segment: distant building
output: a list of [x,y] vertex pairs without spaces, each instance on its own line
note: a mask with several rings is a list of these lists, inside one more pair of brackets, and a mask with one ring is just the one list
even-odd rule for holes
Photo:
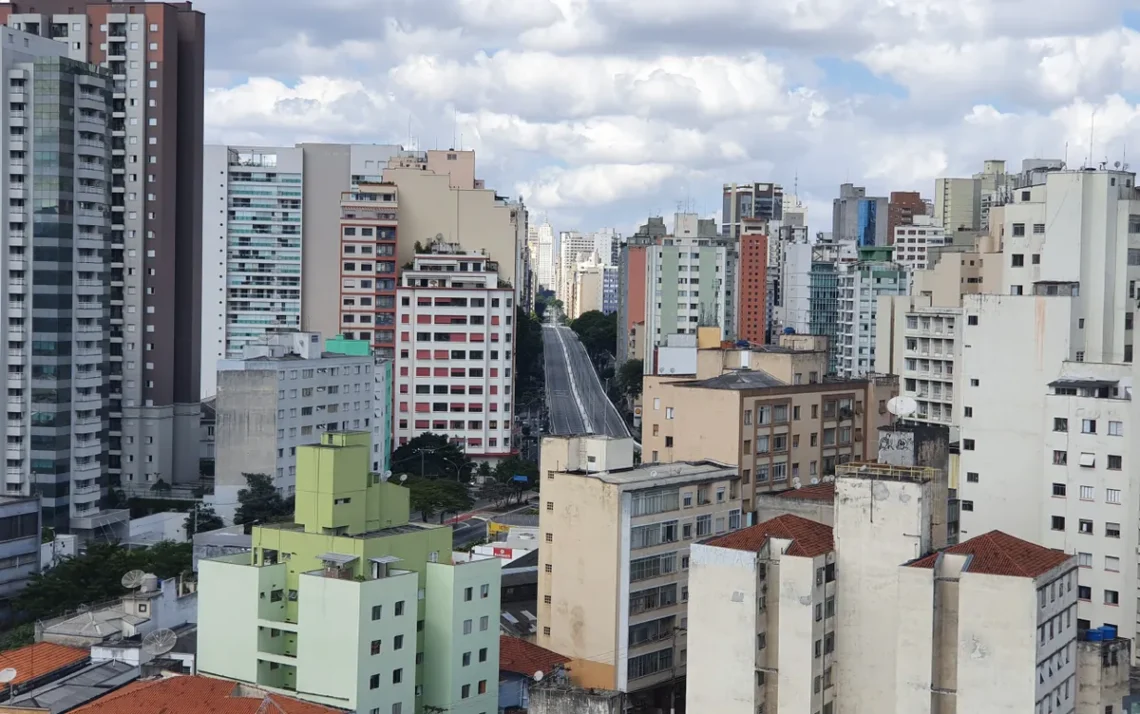
[[159,677],[138,682],[132,686],[104,697],[73,711],[83,714],[121,714],[126,711],[147,714],[159,712],[179,713],[190,711],[187,707],[191,702],[197,711],[224,712],[235,714],[256,714],[269,711],[279,714],[343,714],[343,709],[318,705],[263,688],[205,676],[186,675]]
[[843,378],[859,378],[874,373],[876,343],[878,298],[885,296],[905,295],[909,293],[909,273],[905,267],[892,260],[890,247],[877,248],[860,248],[858,262],[843,262],[838,265],[837,283],[838,293],[838,326],[835,339],[830,345],[831,349],[830,371]]
[[[33,577],[41,571],[41,546],[42,540],[41,501],[38,496],[28,497],[0,497],[0,542],[4,543],[3,557],[6,567],[0,570],[0,622],[6,621],[12,614],[12,604]],[[117,533],[122,533],[126,528],[117,525]]]
[[888,210],[888,227],[887,231],[889,244],[893,245],[897,231],[901,227],[912,225],[916,217],[926,215],[926,203],[918,192],[892,192],[889,197]]
[[936,222],[943,227],[945,233],[950,234],[960,230],[979,230],[981,225],[981,211],[982,207],[981,190],[981,181],[973,178],[936,178],[934,209],[934,217]]
[[885,197],[867,197],[865,187],[858,187],[851,184],[841,184],[839,197],[833,200],[832,239],[838,242],[850,241],[861,247],[888,246],[889,200]]
[[526,710],[529,706],[531,685],[544,679],[549,676],[555,676],[570,660],[569,658],[520,639],[504,635],[500,637],[499,694],[499,711]]
[[159,629],[174,629],[197,621],[198,603],[194,582],[177,578],[160,579],[152,574],[146,574],[132,590],[113,603],[98,604],[91,609],[36,622],[36,640],[71,647],[87,648],[112,641],[116,638],[126,638],[144,635]]
[[[499,677],[500,560],[495,558],[451,565],[451,529],[410,523],[409,490],[370,472],[370,432],[328,432],[317,445],[298,446],[296,510],[292,523],[253,527],[252,551],[199,562],[199,672],[318,703],[356,711],[413,712],[432,706],[459,714],[477,714],[497,708]],[[345,633],[351,633],[354,644],[346,647]]]

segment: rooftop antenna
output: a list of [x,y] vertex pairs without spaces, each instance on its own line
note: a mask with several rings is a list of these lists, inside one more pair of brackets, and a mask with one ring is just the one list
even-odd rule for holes
[[0,685],[2,685],[6,688],[14,681],[18,674],[16,669],[12,668],[5,668],[0,671]]
[[453,107],[453,137],[451,146],[454,148],[456,146],[457,126],[457,108]]
[[162,628],[151,632],[144,636],[142,642],[142,648],[144,652],[156,657],[165,654],[173,649],[177,642],[177,635],[173,630],[166,628]]
[[532,676],[533,681],[537,683],[542,681],[545,675],[543,671],[537,670]]
[[121,577],[121,585],[127,589],[137,589],[141,587],[144,581],[146,574],[143,570],[130,570]]
[[1094,149],[1095,125],[1095,117],[1097,108],[1093,108],[1090,118],[1090,143],[1088,157],[1086,166],[1092,166],[1092,156]]
[[887,410],[897,418],[896,421],[900,419],[905,419],[914,414],[917,410],[917,403],[913,398],[905,396],[896,396],[889,400],[887,404]]

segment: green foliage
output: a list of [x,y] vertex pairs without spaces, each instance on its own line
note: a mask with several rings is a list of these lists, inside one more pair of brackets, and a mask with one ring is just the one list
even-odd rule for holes
[[635,399],[641,395],[643,382],[643,371],[644,367],[643,360],[639,359],[631,359],[623,363],[617,374],[617,380],[623,394],[631,399]]
[[[495,502],[498,506],[508,505],[513,499],[521,503],[524,494],[533,489],[538,483],[538,465],[515,454],[500,461],[495,467],[492,480],[484,484],[480,490],[480,497]],[[515,481],[516,476],[524,476],[526,481]]]
[[46,618],[74,610],[82,604],[98,602],[119,596],[125,592],[119,580],[127,571],[138,569],[165,578],[178,576],[191,570],[192,544],[165,541],[148,548],[130,550],[113,543],[94,542],[88,545],[86,553],[77,557],[65,559],[49,571],[33,576],[27,586],[15,600],[15,610],[26,620]]
[[421,521],[425,522],[438,513],[441,524],[446,514],[455,514],[470,508],[474,503],[463,483],[448,480],[421,478],[412,478],[406,484],[410,491],[410,510],[421,512]]
[[0,635],[0,651],[5,651],[29,645],[34,643],[35,631],[35,625],[32,621],[13,627]]
[[128,508],[128,501],[122,490],[115,488],[109,488],[105,494],[101,497],[100,502],[101,508],[109,510]]
[[470,458],[457,446],[449,441],[446,435],[425,432],[407,441],[405,445],[399,447],[392,453],[391,464],[392,470],[397,473],[406,473],[416,476],[430,479],[441,478],[465,483],[471,480],[475,467]]
[[542,328],[540,318],[536,315],[526,314],[521,308],[516,311],[514,340],[515,358],[515,405],[524,404],[543,394],[544,384]]
[[46,526],[44,526],[41,531],[41,543],[50,543],[54,540],[55,536],[55,532],[53,528]]
[[592,360],[596,362],[605,354],[612,354],[616,353],[617,337],[617,313],[605,314],[599,311],[588,311],[570,323],[571,329],[576,333]]
[[284,500],[275,487],[271,477],[265,474],[242,473],[247,483],[247,488],[240,490],[238,494],[239,505],[234,518],[235,524],[244,524],[246,532],[250,532],[254,524],[288,521],[293,518],[293,508],[292,499]]
[[152,485],[150,490],[154,492],[165,493],[171,491],[171,486],[164,480],[160,478]]
[[215,511],[212,506],[204,505],[199,505],[196,510],[192,509],[185,519],[184,528],[188,538],[192,538],[195,533],[200,533],[218,529],[224,527],[224,521]]

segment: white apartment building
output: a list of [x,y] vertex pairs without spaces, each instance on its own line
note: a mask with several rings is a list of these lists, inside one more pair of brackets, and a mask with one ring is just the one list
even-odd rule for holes
[[600,311],[608,314],[617,311],[618,267],[604,264],[597,253],[592,253],[588,260],[578,263],[575,267],[571,303],[566,307],[569,319],[575,319],[585,312]]
[[[124,510],[101,510],[99,503],[105,484],[111,351],[108,332],[112,297],[109,247],[112,152],[112,79],[94,66],[68,59],[68,44],[6,27],[0,37],[0,62],[4,85],[4,148],[2,257],[6,298],[0,304],[7,328],[7,349],[2,357],[7,375],[7,445],[3,496],[42,496],[43,525],[87,539],[102,534],[120,537],[130,515]],[[60,165],[71,165],[66,182],[59,177]],[[50,130],[41,136],[41,122],[51,118]]]
[[688,624],[687,711],[733,714],[834,711],[836,695],[833,665],[836,636],[835,559],[832,527],[788,513],[736,532],[693,544],[690,549]]
[[783,252],[781,286],[784,292],[783,319],[783,327],[792,329],[799,334],[810,334],[811,310],[811,276],[814,250],[812,245],[807,239],[794,242],[783,242],[779,246]]
[[537,282],[540,287],[552,290],[556,289],[556,262],[554,232],[552,226],[548,223],[544,223],[536,227],[536,252],[534,262]]
[[204,150],[203,252],[202,395],[209,397],[216,392],[217,360],[240,358],[246,345],[262,341],[266,335],[278,332],[293,332],[301,329],[302,289],[303,149],[207,145]]
[[723,331],[728,323],[728,294],[730,249],[725,242],[701,238],[665,237],[658,244],[646,246],[646,264],[645,295],[646,326],[645,355],[638,355],[651,365],[653,351],[669,334],[694,334],[699,326],[721,326]]
[[586,259],[595,251],[594,238],[592,234],[583,234],[577,231],[565,231],[559,233],[558,254],[555,279],[557,283],[556,296],[567,308],[572,300],[574,274],[576,265]]
[[946,245],[947,237],[944,228],[932,216],[913,216],[913,224],[896,226],[894,240],[894,260],[910,272],[932,268],[933,264],[930,258],[929,248]]
[[837,357],[837,375],[846,378],[858,378],[872,372],[875,364],[878,299],[884,296],[906,295],[909,291],[909,273],[904,267],[894,263],[861,259],[858,263],[838,263],[838,286],[839,304],[837,342],[831,350]]
[[511,454],[513,399],[512,393],[514,290],[499,287],[498,265],[481,253],[464,253],[457,245],[433,244],[434,253],[417,255],[412,269],[403,270],[397,294],[398,352],[395,362],[396,401],[394,438],[397,448],[423,432],[445,434],[473,458],[494,459]]
[[[930,469],[857,462],[839,466],[834,484],[834,527],[790,513],[690,547],[687,700],[688,710],[729,714],[825,712],[829,714],[940,714],[946,712],[1073,712],[1077,698],[1077,562],[1073,556],[994,531],[939,551],[931,551],[937,508],[933,501],[936,473]],[[1081,683],[1086,695],[1096,694],[1101,682]],[[992,677],[995,665],[1012,677]]]
[[735,531],[742,523],[738,468],[710,461],[633,466],[633,440],[592,437],[546,437],[541,445],[540,470],[543,475],[539,526],[544,541],[539,550],[538,644],[576,660],[575,671],[584,685],[628,692],[631,703],[644,704],[648,700],[668,711],[672,678],[685,676],[688,625],[686,613],[691,545],[700,539]]
[[214,500],[218,513],[228,520],[237,505],[237,492],[247,485],[243,473],[269,474],[282,495],[293,495],[296,481],[296,446],[319,443],[323,432],[371,430],[375,384],[373,357],[325,353],[318,333],[298,332],[269,335],[262,343],[247,345],[242,359],[220,361],[216,404],[216,467]]
[[[916,399],[917,411],[907,418],[926,423],[946,425],[956,429],[961,414],[959,401],[960,387],[963,313],[961,308],[947,307],[932,307],[929,295],[884,296],[879,299],[877,324],[875,369],[877,373],[899,375],[900,395]],[[956,440],[956,433],[952,430],[952,440]]]
[[394,357],[395,341],[397,270],[398,188],[391,184],[363,184],[356,190],[345,192],[341,195],[340,236],[340,319],[339,332],[347,338],[369,342],[379,357],[390,358]]

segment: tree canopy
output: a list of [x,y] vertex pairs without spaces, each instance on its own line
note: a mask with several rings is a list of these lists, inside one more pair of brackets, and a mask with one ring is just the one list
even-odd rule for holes
[[514,343],[515,347],[515,398],[516,404],[524,403],[542,394],[544,385],[542,328],[540,318],[536,315],[527,314],[521,308],[516,311]]
[[471,508],[474,502],[463,483],[442,479],[433,479],[417,477],[409,480],[406,484],[410,491],[410,510],[421,512],[421,521],[426,522],[435,515],[439,515],[440,524],[447,514],[456,514]]
[[198,504],[196,508],[196,514],[193,509],[187,516],[184,523],[184,529],[189,539],[196,533],[200,533],[218,529],[224,527],[224,520],[217,514],[212,506]]
[[406,473],[425,478],[439,478],[466,483],[470,480],[475,468],[473,463],[462,449],[449,441],[446,435],[424,432],[396,449],[392,454],[391,461],[392,470],[396,473]]
[[265,474],[242,473],[247,483],[247,488],[241,489],[238,494],[239,505],[234,518],[235,524],[244,524],[246,532],[250,532],[253,525],[291,520],[294,512],[292,499],[285,500],[277,490],[271,477]]
[[596,362],[603,354],[615,354],[617,343],[617,313],[605,314],[599,311],[589,311],[582,314],[570,323],[570,327],[578,336],[590,357]]
[[63,560],[52,569],[40,574],[34,575],[15,601],[15,609],[22,619],[38,619],[56,616],[75,609],[80,605],[108,600],[124,593],[120,578],[127,572],[138,569],[166,579],[190,572],[192,561],[192,544],[164,541],[148,548],[126,549],[115,543],[91,543],[84,554]]
[[617,379],[623,394],[631,399],[635,399],[641,395],[642,391],[644,363],[642,359],[631,359],[622,364],[617,374]]
[[498,505],[507,505],[513,499],[521,504],[523,495],[537,486],[538,482],[538,465],[517,455],[513,455],[499,461],[492,473],[492,478],[487,482],[483,484],[480,490],[480,497],[493,501]]

